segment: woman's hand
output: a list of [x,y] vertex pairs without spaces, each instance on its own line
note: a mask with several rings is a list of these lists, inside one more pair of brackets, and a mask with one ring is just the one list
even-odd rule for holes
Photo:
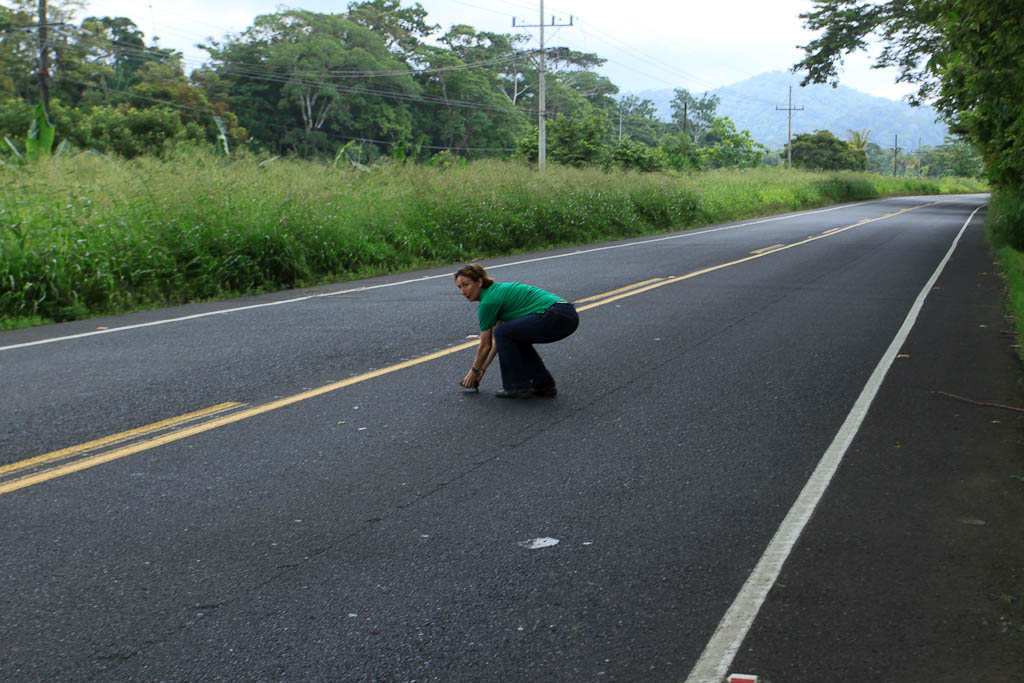
[[472,368],[460,383],[461,386],[467,389],[478,389],[480,381],[485,371]]
[[461,386],[467,389],[478,389],[481,380],[488,366],[496,353],[496,347],[493,342],[493,328],[480,332],[480,342],[474,364],[471,369],[460,383]]

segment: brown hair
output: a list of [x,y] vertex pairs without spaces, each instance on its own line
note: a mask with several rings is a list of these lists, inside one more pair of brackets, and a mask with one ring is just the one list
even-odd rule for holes
[[475,281],[483,281],[481,288],[485,289],[494,283],[494,280],[489,277],[482,266],[474,263],[462,267],[455,273],[453,279],[457,280],[461,276],[467,277]]

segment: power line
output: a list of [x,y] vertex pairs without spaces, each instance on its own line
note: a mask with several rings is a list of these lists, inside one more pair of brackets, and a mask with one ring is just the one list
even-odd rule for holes
[[253,80],[285,84],[293,84],[312,87],[328,87],[338,91],[357,94],[376,96],[404,101],[424,103],[508,113],[530,113],[526,110],[510,105],[491,105],[461,100],[457,100],[368,88],[360,85],[354,86],[341,85],[337,83],[286,74],[271,74],[267,75],[249,72],[244,69],[236,68],[230,68],[228,74],[235,70],[240,76]]

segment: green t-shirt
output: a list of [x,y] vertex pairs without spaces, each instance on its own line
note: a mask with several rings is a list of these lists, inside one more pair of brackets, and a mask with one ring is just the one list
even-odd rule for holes
[[478,317],[481,331],[488,331],[499,321],[510,321],[530,314],[544,312],[555,303],[564,302],[565,300],[547,291],[528,285],[516,282],[497,282],[482,290],[478,310]]

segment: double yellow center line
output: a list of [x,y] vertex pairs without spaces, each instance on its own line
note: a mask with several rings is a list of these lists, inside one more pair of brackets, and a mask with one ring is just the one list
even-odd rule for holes
[[[177,430],[188,423],[203,420],[235,409],[243,404],[227,402],[204,409],[174,417],[144,426],[6,465],[0,467],[0,494],[15,490],[128,455],[164,443],[160,437],[139,441],[150,435],[164,433],[163,438],[170,434],[178,434]],[[111,446],[134,441],[135,443],[108,451]]]
[[[4,494],[180,440],[320,396],[372,379],[451,355],[477,346],[477,340],[461,344],[256,406],[247,407],[239,403],[228,402],[78,445],[62,449],[0,467],[0,495]],[[845,232],[854,228],[937,203],[932,202],[865,220],[840,228],[835,228],[790,244],[779,244],[756,250],[749,256],[677,276],[653,278],[575,301],[577,310],[581,312],[659,288],[737,265]]]

